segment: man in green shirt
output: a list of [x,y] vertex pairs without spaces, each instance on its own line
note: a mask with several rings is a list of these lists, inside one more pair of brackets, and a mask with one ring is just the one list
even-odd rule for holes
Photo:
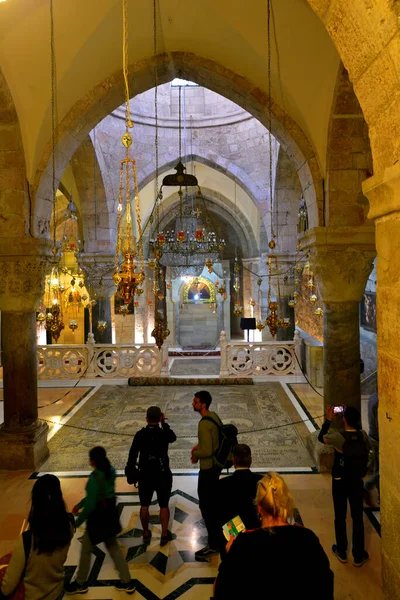
[[217,504],[216,500],[217,486],[221,470],[215,463],[214,454],[219,446],[219,426],[223,425],[217,414],[209,409],[212,399],[211,394],[207,391],[200,391],[195,394],[192,405],[194,410],[202,416],[198,428],[198,444],[192,448],[191,460],[194,465],[200,460],[200,468],[198,480],[198,493],[200,510],[208,532],[208,544],[203,548],[195,553],[196,560],[203,561],[219,552],[219,530]]

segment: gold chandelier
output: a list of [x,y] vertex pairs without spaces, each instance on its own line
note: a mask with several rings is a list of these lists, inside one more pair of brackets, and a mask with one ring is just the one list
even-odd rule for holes
[[[130,147],[132,143],[132,138],[128,129],[134,127],[130,117],[130,102],[128,78],[128,37],[127,0],[123,0],[123,70],[125,85],[125,120],[126,130],[122,138],[122,143],[125,148],[125,158],[120,161],[119,178],[118,211],[117,236],[115,258],[115,268],[113,276],[113,280],[117,288],[117,294],[123,299],[126,306],[130,304],[134,297],[137,287],[143,283],[145,277],[143,270],[143,246],[139,196],[136,169],[136,161],[130,157]],[[133,229],[132,196],[134,200],[134,206],[136,217],[136,230],[139,237],[138,243]],[[137,266],[134,261],[137,257],[142,263],[140,271],[136,272]],[[125,211],[122,205],[125,196]],[[119,266],[121,256],[123,260]]]

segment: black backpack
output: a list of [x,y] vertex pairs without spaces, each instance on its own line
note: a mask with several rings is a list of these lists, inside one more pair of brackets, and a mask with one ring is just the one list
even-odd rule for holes
[[366,474],[368,469],[369,449],[365,438],[366,434],[361,430],[359,431],[342,431],[341,433],[345,439],[342,449],[342,459],[341,463],[344,468],[345,474],[354,478],[356,477],[363,478]]
[[232,467],[232,458],[233,448],[237,445],[238,441],[237,439],[238,431],[235,425],[229,424],[218,424],[213,418],[206,416],[201,420],[208,420],[218,427],[219,431],[219,445],[214,454],[214,458],[216,465],[222,469],[224,468],[228,469]]

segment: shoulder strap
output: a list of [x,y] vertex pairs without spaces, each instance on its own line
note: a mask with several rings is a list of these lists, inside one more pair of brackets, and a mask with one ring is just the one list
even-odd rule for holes
[[207,416],[203,417],[202,417],[201,421],[204,420],[212,422],[213,424],[217,426],[219,430],[221,429],[221,425],[211,417]]

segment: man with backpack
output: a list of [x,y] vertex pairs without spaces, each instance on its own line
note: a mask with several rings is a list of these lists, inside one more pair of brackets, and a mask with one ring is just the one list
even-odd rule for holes
[[220,447],[220,430],[222,426],[222,421],[216,413],[209,410],[212,399],[211,394],[207,391],[200,391],[195,394],[192,405],[194,410],[200,414],[201,418],[198,427],[198,444],[191,450],[191,460],[193,464],[200,462],[200,468],[198,480],[198,493],[200,510],[208,532],[208,544],[203,548],[195,553],[196,560],[204,561],[219,552],[219,528],[217,504],[217,485],[221,471],[224,465],[218,464],[215,455]]
[[[129,454],[128,462],[125,471],[129,483],[138,483],[139,487],[140,511],[140,517],[143,529],[143,543],[149,543],[152,536],[149,526],[149,507],[155,490],[160,509],[161,535],[160,545],[163,546],[172,540],[172,535],[168,528],[170,514],[168,506],[172,487],[172,473],[169,466],[168,445],[176,441],[176,435],[165,421],[165,417],[158,406],[152,406],[147,409],[146,418],[148,425],[135,434]],[[139,468],[137,468],[137,461],[139,455]]]
[[332,472],[332,493],[334,506],[336,543],[332,547],[333,552],[340,562],[347,563],[347,549],[348,545],[346,527],[347,502],[349,501],[351,515],[353,523],[352,552],[355,566],[360,567],[370,558],[364,547],[363,498],[363,479],[367,471],[370,446],[367,434],[361,428],[359,411],[355,408],[350,406],[345,408],[343,412],[344,429],[338,430],[330,430],[331,424],[334,417],[334,407],[326,406],[326,419],[319,433],[318,440],[323,443],[334,446],[335,451]]

